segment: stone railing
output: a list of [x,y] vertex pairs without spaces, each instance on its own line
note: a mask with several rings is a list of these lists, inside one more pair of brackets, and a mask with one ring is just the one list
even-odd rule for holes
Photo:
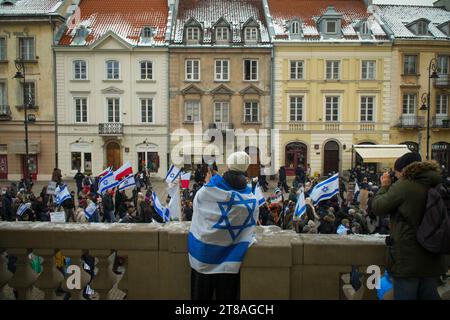
[[[60,249],[63,255],[71,257],[72,264],[82,266],[81,254],[88,253],[96,259],[95,276],[90,285],[98,294],[100,299],[114,299],[113,291],[121,291],[129,299],[190,299],[190,269],[187,250],[187,237],[190,223],[174,222],[165,225],[151,224],[64,224],[18,222],[0,222],[0,294],[11,288],[16,290],[18,299],[30,299],[32,291],[40,290],[44,299],[56,299],[55,291],[60,286],[71,292],[71,299],[83,299],[82,292],[90,277],[82,268],[80,289],[68,290],[63,274],[55,266],[55,250]],[[341,280],[356,266],[363,272],[370,265],[379,265],[382,270],[385,263],[384,237],[374,236],[301,235],[291,231],[283,231],[276,227],[256,227],[257,241],[248,251],[241,268],[240,299],[347,299],[342,289],[345,283]],[[126,261],[121,276],[112,272],[113,250]],[[40,275],[33,270],[28,256],[30,252],[42,258],[42,270]],[[15,274],[8,271],[4,252],[17,258]],[[375,290],[367,290],[362,299],[373,299],[376,295]]]

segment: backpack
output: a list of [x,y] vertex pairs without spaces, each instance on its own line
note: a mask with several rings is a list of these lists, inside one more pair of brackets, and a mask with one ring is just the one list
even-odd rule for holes
[[418,228],[416,234],[418,242],[427,250],[433,253],[440,254],[450,254],[450,189],[443,184],[439,184],[438,186],[429,189],[428,193],[425,213],[421,223]]

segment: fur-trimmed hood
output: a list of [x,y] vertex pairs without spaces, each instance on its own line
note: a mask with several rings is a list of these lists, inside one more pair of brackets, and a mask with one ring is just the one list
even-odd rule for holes
[[434,186],[441,182],[440,172],[440,168],[437,162],[433,160],[430,161],[414,162],[407,166],[403,169],[402,174],[405,179],[412,180],[424,184]]

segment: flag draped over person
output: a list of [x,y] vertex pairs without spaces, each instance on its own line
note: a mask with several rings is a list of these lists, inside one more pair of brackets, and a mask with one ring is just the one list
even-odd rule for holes
[[299,220],[306,212],[306,205],[304,192],[302,191],[298,197],[298,199],[295,208],[293,218],[293,220]]
[[358,201],[358,203],[360,199],[359,194],[360,196],[360,190],[357,180],[355,179],[354,197],[354,201]]
[[163,218],[164,222],[166,222],[170,221],[170,217],[169,215],[170,213],[168,209],[162,205],[158,198],[155,191],[152,194],[152,198],[154,206],[154,208],[158,214],[160,216]]
[[121,179],[130,175],[133,173],[131,164],[128,160],[127,162],[120,167],[120,168],[115,171],[114,172],[114,179],[118,181],[122,180]]
[[120,183],[118,187],[118,190],[121,191],[128,189],[130,189],[135,188],[136,184],[134,175],[129,175],[129,176],[123,179]]
[[173,183],[176,179],[181,173],[181,169],[177,167],[172,164],[169,169],[166,176],[165,181],[168,183]]
[[67,185],[63,184],[61,185],[59,185],[55,190],[55,202],[57,206],[60,206],[65,200],[71,198],[70,193],[67,187]]
[[310,197],[313,202],[314,206],[315,205],[324,200],[327,200],[331,198],[338,193],[339,193],[339,175],[338,173],[323,181],[316,185],[310,194]]
[[169,188],[167,189],[168,193],[171,198],[171,199],[167,208],[169,217],[175,220],[180,220],[181,206],[180,187],[178,183],[174,183],[176,184],[169,184]]
[[101,178],[99,184],[99,192],[100,194],[104,194],[106,191],[115,187],[119,184],[119,181],[116,180],[115,177],[114,173],[111,171],[106,175]]
[[84,213],[87,220],[89,221],[92,217],[97,209],[96,203],[92,202],[84,209]]
[[254,192],[256,199],[257,199],[258,207],[262,206],[265,202],[265,198],[260,186],[258,183],[255,187]]
[[188,239],[189,258],[191,267],[197,271],[205,274],[224,273],[238,273],[241,264],[247,250],[254,241],[254,226],[258,218],[258,203],[250,185],[242,190],[233,190],[220,175],[214,175],[208,184],[199,190],[194,200],[195,213],[193,216]]
[[22,203],[19,207],[17,211],[17,215],[21,217],[22,217],[25,212],[29,209],[31,209],[31,203]]

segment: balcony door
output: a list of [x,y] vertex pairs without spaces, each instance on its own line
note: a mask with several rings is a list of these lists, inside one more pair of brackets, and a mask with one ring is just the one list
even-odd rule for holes
[[217,123],[228,123],[229,121],[229,103],[227,102],[215,102],[214,105],[214,122]]
[[286,145],[285,152],[285,163],[286,173],[289,177],[295,175],[295,171],[300,164],[306,170],[307,162],[307,147],[304,143],[298,142],[293,142]]
[[107,119],[109,123],[119,123],[120,121],[120,99],[118,98],[107,98]]
[[7,155],[5,154],[0,154],[0,179],[7,179],[8,173],[8,166]]
[[112,166],[113,170],[114,170],[118,169],[121,165],[121,150],[120,145],[116,142],[114,141],[107,144],[106,151],[107,166],[109,167]]

